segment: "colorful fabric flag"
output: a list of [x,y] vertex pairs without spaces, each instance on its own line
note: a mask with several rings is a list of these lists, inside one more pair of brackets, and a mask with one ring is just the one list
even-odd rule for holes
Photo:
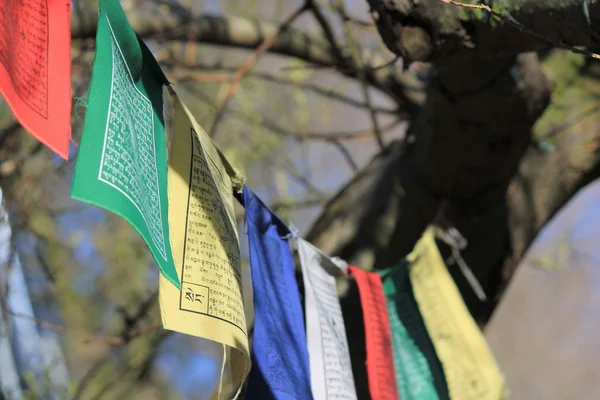
[[413,295],[408,274],[408,263],[404,261],[397,265],[381,272],[384,291],[386,298],[394,351],[394,361],[399,397],[403,400],[437,400],[448,399],[446,385],[442,368],[426,330]]
[[105,208],[125,218],[140,234],[148,245],[163,275],[179,289],[180,284],[174,264],[169,241],[167,182],[167,155],[164,130],[162,88],[167,82],[151,52],[136,35],[117,0],[100,0],[100,11],[97,30],[95,57],[83,134],[78,155],[71,197]]
[[443,367],[451,400],[498,400],[506,397],[506,390],[503,378],[482,333],[471,316],[442,259],[435,241],[433,230],[431,228],[426,231],[414,250],[407,258],[411,264],[410,269],[410,277],[415,298],[439,359]]
[[159,300],[164,328],[187,334],[205,338],[229,347],[225,354],[230,370],[223,378],[232,386],[235,393],[239,394],[244,380],[250,369],[250,358],[244,302],[239,240],[234,212],[232,182],[219,153],[208,136],[199,125],[175,92],[171,90],[171,102],[173,110],[169,112],[171,123],[168,129],[172,132],[170,147],[168,185],[170,239],[174,257],[177,262],[177,277],[181,284],[181,291],[161,275],[159,283]]
[[246,398],[250,400],[309,400],[313,398],[310,385],[309,363],[300,297],[295,277],[293,256],[286,237],[291,234],[286,225],[249,189],[244,187],[242,203],[245,207],[250,253],[250,260],[254,291],[254,311],[255,317],[252,352],[252,369],[249,376]]
[[307,339],[310,367],[310,375],[313,397],[318,400],[353,400],[357,399],[346,332],[339,299],[337,293],[336,278],[346,275],[336,263],[320,250],[301,238],[297,238],[298,253],[303,274]]
[[353,266],[348,267],[356,281],[358,287],[364,319],[365,329],[366,351],[367,357],[366,361],[369,389],[372,400],[399,400],[394,363],[392,337],[386,301],[380,274],[365,271]]
[[19,123],[35,137],[63,158],[67,160],[71,133],[71,59],[70,50],[71,42],[70,21],[71,5],[70,1],[50,0],[0,0],[0,93],[8,104]]

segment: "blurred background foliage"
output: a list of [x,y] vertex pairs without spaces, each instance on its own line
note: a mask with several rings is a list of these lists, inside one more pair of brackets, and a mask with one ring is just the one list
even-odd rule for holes
[[[157,269],[143,241],[123,219],[92,206],[70,200],[69,191],[85,114],[94,47],[93,36],[76,38],[72,46],[73,136],[70,161],[61,161],[18,126],[5,103],[0,104],[0,178],[32,300],[37,318],[65,328],[59,333],[71,380],[69,399],[204,399],[214,390],[221,358],[200,339],[161,330],[157,301]],[[307,43],[291,42],[288,47],[297,49],[297,54],[262,53],[239,84],[215,131],[211,130],[233,78],[254,51],[235,44],[236,38],[221,44],[163,38],[159,26],[147,38],[142,34],[183,100],[233,164],[244,171],[248,184],[283,217],[305,233],[323,210],[324,204],[381,150],[380,144],[402,139],[415,110],[385,90],[366,83],[366,73],[403,71],[403,63],[384,46],[364,0],[311,2],[316,9],[302,14],[291,26],[323,41],[325,25],[339,48],[352,59],[353,72],[311,61],[301,49]],[[509,190],[509,201],[516,211],[511,215],[517,255],[522,253],[549,217],[585,182],[598,175],[599,63],[562,50],[540,52],[544,68],[554,87],[551,104],[535,126],[534,139]],[[296,0],[201,0],[179,1],[128,0],[121,3],[136,28],[153,20],[135,20],[142,12],[168,14],[186,13],[192,20],[201,15],[231,16],[231,24],[243,25],[252,20],[280,24],[300,5]],[[421,104],[427,73],[418,63],[413,65],[415,105]],[[95,15],[98,2],[84,0],[74,3],[75,15]],[[41,381],[31,383],[30,398],[44,398]],[[245,235],[241,235],[245,258],[244,265],[248,265]],[[244,211],[238,208],[241,231]]]
[[[73,114],[73,140],[70,161],[64,162],[38,143],[17,124],[4,101],[0,105],[0,172],[18,248],[37,317],[67,329],[61,340],[72,382],[70,395],[84,399],[144,399],[207,398],[216,383],[221,354],[210,354],[203,340],[162,330],[156,298],[158,271],[142,239],[123,219],[100,209],[70,199],[70,185],[82,130],[94,52],[94,39],[73,40],[72,54]],[[297,58],[264,53],[241,82],[219,125],[215,141],[234,165],[243,170],[251,187],[286,219],[291,220],[302,230],[306,230],[329,196],[337,190],[378,150],[358,83],[329,68],[318,68]],[[219,103],[223,99],[236,72],[251,54],[250,50],[193,42],[165,43],[158,38],[149,38],[147,42],[180,95],[207,132],[213,123]],[[183,8],[192,15],[211,14],[239,17],[278,24],[297,6],[297,2],[288,0],[263,1],[207,0],[166,3],[143,1],[121,2],[131,19],[141,7],[169,13],[173,7]],[[381,124],[387,126],[386,140],[401,136],[403,124],[390,100],[374,92],[374,104],[381,109]],[[395,57],[385,49],[372,23],[353,25],[365,50],[382,53],[389,59]],[[318,33],[318,27],[307,14],[294,23],[294,27],[309,33]],[[75,13],[97,13],[97,1],[76,1]],[[330,6],[323,3],[322,11],[335,27],[341,41],[345,35]],[[359,17],[368,20],[367,3],[353,2],[347,6]],[[41,391],[35,396],[39,382],[31,387],[32,398],[45,398]],[[170,54],[171,47],[181,51],[184,57],[174,58]],[[337,141],[336,136],[357,136]]]

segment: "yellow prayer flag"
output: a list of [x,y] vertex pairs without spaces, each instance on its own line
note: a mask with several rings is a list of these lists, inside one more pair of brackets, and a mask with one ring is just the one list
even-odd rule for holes
[[[170,91],[172,110],[165,110],[169,151],[168,186],[170,242],[178,276],[182,286],[180,291],[161,275],[159,285],[159,298],[163,327],[167,329],[212,340],[230,348],[225,354],[232,386],[238,395],[242,383],[250,369],[249,348],[244,303],[239,241],[235,218],[229,165],[225,165],[217,149],[175,92]],[[227,395],[221,392],[216,398]]]
[[407,259],[411,262],[410,273],[414,294],[428,331],[444,370],[451,400],[502,400],[508,397],[504,379],[483,335],[465,305],[460,294],[442,259],[434,238],[434,231],[430,228],[424,234]]

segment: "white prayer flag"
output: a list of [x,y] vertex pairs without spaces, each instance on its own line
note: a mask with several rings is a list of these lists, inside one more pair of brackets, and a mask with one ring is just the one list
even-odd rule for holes
[[345,267],[339,260],[337,263],[311,244],[298,237],[298,249],[303,275],[305,290],[305,298],[307,341],[309,356],[311,384],[314,400],[356,400],[357,396],[352,371],[349,350],[341,308],[336,289],[336,278],[345,274]]

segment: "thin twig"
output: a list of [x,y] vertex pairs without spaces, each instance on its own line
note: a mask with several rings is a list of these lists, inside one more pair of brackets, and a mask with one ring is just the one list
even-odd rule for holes
[[104,343],[115,346],[126,344],[133,339],[138,338],[152,332],[157,330],[161,325],[161,323],[154,323],[132,334],[117,336],[96,336],[80,332],[76,332],[59,325],[51,323],[23,313],[15,312],[8,308],[7,310],[8,314],[13,316],[16,318],[24,319],[34,323],[39,326],[50,330],[64,336],[74,336],[80,338],[83,343]]
[[400,56],[396,56],[391,60],[381,65],[373,67],[367,67],[364,69],[365,73],[372,72],[389,67],[393,66],[401,57]]
[[[353,170],[357,171],[358,167],[341,141],[367,139],[373,137],[373,130],[367,130],[356,132],[294,132],[284,129],[268,119],[265,115],[261,115],[261,119],[260,124],[274,133],[283,136],[293,138],[298,141],[311,140],[322,140],[334,144]],[[285,167],[292,176],[298,181],[306,186],[308,190],[314,193],[318,193],[315,187],[311,185],[309,181],[287,165]],[[250,122],[255,122],[250,116],[235,109],[229,109],[228,114],[237,119]],[[382,133],[389,132],[404,120],[400,116],[381,129]],[[208,97],[204,95],[201,91],[195,91],[196,97],[210,107],[214,108],[214,106]]]
[[[338,140],[363,140],[373,136],[373,130],[347,131],[315,132],[309,132],[291,131],[280,126],[261,113],[259,113],[261,118],[260,124],[278,135],[292,138],[299,141],[308,140],[319,140],[323,141]],[[228,114],[238,120],[251,123],[256,122],[250,115],[236,109],[229,109]],[[390,131],[406,119],[400,114],[397,118],[392,121],[381,129],[384,134]],[[211,102],[209,97],[205,95],[200,91],[196,91],[196,97],[201,101],[213,109],[216,109],[215,105]]]
[[[261,71],[249,72],[248,76],[283,85],[292,85],[344,103],[359,108],[365,108],[368,106],[363,102],[330,89],[325,88],[309,82],[296,80]],[[225,66],[218,64],[211,65],[199,63],[180,65],[181,70],[180,81],[191,80],[196,76],[186,76],[183,70],[188,70],[201,69],[209,71],[220,71],[234,72],[238,70],[238,67]],[[379,113],[399,115],[399,110],[392,108],[374,107],[374,110]],[[161,63],[161,67],[174,68],[178,67],[173,63],[167,60]],[[375,69],[384,68],[396,60],[392,60],[384,65],[375,68]]]
[[538,139],[543,140],[547,140],[552,138],[556,135],[564,131],[572,129],[578,125],[586,121],[590,117],[595,116],[600,109],[600,105],[594,102],[592,102],[578,114],[557,126],[554,127],[544,134],[546,135]]
[[348,16],[348,21],[360,27],[365,28],[372,28],[377,27],[375,23],[371,21],[366,21],[356,17],[352,17]]
[[[343,67],[336,65],[326,65],[306,64],[304,65],[296,65],[284,66],[280,68],[281,71],[285,71],[304,70],[308,69],[315,70],[335,70],[342,73],[357,73],[357,68],[353,67]],[[362,70],[365,74],[370,73],[393,66],[401,57],[397,56],[391,60],[380,65],[376,66],[363,66]]]
[[193,71],[187,70],[183,68],[174,68],[169,72],[168,70],[166,74],[168,78],[174,78],[173,81],[176,81],[188,78],[200,83],[225,83],[231,80],[228,74],[215,72],[213,73],[204,73]]
[[[156,336],[151,339],[149,346],[150,349],[154,349],[149,352],[141,352],[144,357],[141,361],[133,361],[129,364],[113,379],[108,382],[104,381],[99,392],[92,397],[85,397],[93,400],[98,400],[108,398],[108,393],[125,380],[131,381],[131,379],[127,379],[136,372],[135,369],[142,365],[147,365],[154,360],[158,349],[165,340],[174,333],[171,331],[156,332]],[[131,396],[123,396],[117,395],[116,398],[131,398]],[[138,381],[139,383],[140,378],[134,375],[133,381]]]
[[346,13],[343,0],[338,0],[334,7],[342,18],[345,34],[348,39],[354,61],[357,66],[357,75],[359,79],[365,102],[367,104],[375,138],[381,150],[385,149],[386,145],[383,139],[383,135],[377,119],[377,113],[373,111],[373,107],[369,87],[366,78],[366,74],[364,68],[364,61],[359,41],[355,37],[347,19]]
[[[316,197],[324,199],[324,198],[328,197],[318,189],[305,177],[298,173],[292,163],[288,159],[282,162],[283,166],[297,182],[301,184],[312,194]],[[199,89],[194,92],[194,96],[201,101],[205,102],[207,104],[211,107],[214,107],[209,97]],[[254,142],[256,139],[245,130],[241,130],[242,134],[247,138],[250,143]],[[272,165],[274,165],[278,162],[271,160],[267,159],[267,161],[272,162]]]
[[[373,136],[373,130],[369,129],[352,132],[292,132],[278,126],[263,115],[262,118],[262,125],[282,136],[291,137],[298,141],[311,140],[331,141],[334,140],[338,141],[361,140],[367,139]],[[403,119],[397,119],[392,121],[382,129],[381,127],[381,134],[389,132],[400,123]]]
[[290,15],[279,27],[279,28],[263,41],[261,45],[255,50],[241,66],[236,73],[230,84],[228,91],[218,107],[214,121],[209,132],[209,137],[215,137],[219,125],[231,100],[239,88],[240,82],[248,73],[255,64],[261,54],[262,54],[268,50],[274,45],[281,33],[285,31],[294,21],[308,9],[308,3],[305,3]]
[[585,55],[595,59],[600,59],[600,55],[585,49],[580,49],[576,47],[558,40],[553,39],[540,34],[528,28],[509,15],[505,15],[484,4],[468,4],[453,0],[439,0],[443,3],[464,8],[484,10],[504,22],[529,35],[547,43],[555,47],[572,51],[573,53]]
[[324,34],[331,47],[331,49],[337,61],[337,67],[342,67],[346,66],[348,60],[343,54],[338,44],[333,31],[329,22],[325,17],[322,12],[317,3],[313,0],[307,0],[307,5],[313,14]]
[[107,362],[107,358],[103,358],[105,359],[98,360],[86,373],[81,379],[78,383],[73,396],[71,400],[79,400],[82,394],[89,383],[96,375],[100,370],[102,366]]
[[358,165],[357,165],[352,156],[346,147],[338,140],[333,139],[329,141],[331,143],[338,148],[349,165],[353,171],[353,172],[357,172],[359,169]]

